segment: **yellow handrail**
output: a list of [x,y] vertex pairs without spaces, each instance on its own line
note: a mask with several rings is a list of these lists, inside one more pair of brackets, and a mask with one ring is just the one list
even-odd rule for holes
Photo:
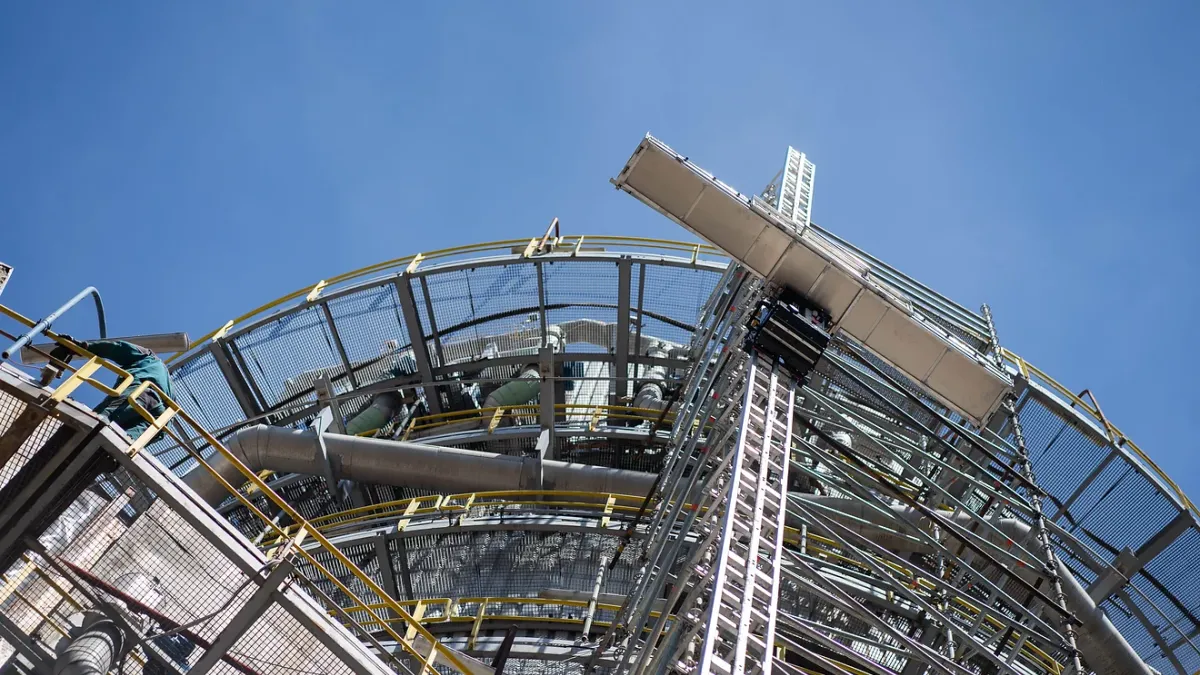
[[[172,363],[197,347],[205,343],[221,332],[226,332],[249,320],[290,301],[308,298],[310,294],[317,294],[339,284],[389,270],[404,269],[411,273],[410,267],[413,263],[450,258],[467,254],[494,251],[508,251],[514,248],[527,246],[528,241],[523,238],[459,246],[401,257],[362,267],[324,280],[324,285],[318,290],[315,284],[311,284],[255,308],[227,322],[224,326],[207,333],[191,343],[186,351],[178,353],[165,360]],[[723,252],[713,246],[660,239],[635,237],[586,235],[588,246],[616,245],[625,247],[684,252],[689,254],[700,253],[712,256],[725,257]],[[582,243],[585,235],[565,235],[557,241],[554,250],[562,251],[575,249],[577,243]]]
[[[440,413],[414,417],[408,428],[407,432],[424,431],[463,422],[476,420],[493,422],[492,431],[501,419],[538,418],[540,408],[538,404],[519,404]],[[557,404],[553,407],[556,413],[564,415],[574,415],[591,419],[599,417],[615,420],[631,420],[643,422],[653,422],[662,419],[667,428],[674,422],[675,414],[669,412],[664,416],[661,410],[618,405],[571,404]]]
[[[77,356],[85,358],[85,362],[76,368],[69,363],[57,362],[73,374],[52,390],[51,399],[60,402],[64,400],[82,384],[86,383],[108,396],[120,396],[133,382],[133,377],[125,370],[85,350],[73,342],[63,339],[51,330],[45,330],[44,335],[59,345],[68,349]],[[5,306],[0,303],[0,313],[30,329],[36,322]],[[117,384],[110,387],[92,377],[101,367],[117,377]]]
[[[645,497],[597,492],[541,490],[506,490],[444,495],[431,495],[354,508],[310,519],[306,524],[323,532],[353,524],[392,518],[410,519],[415,516],[454,513],[464,513],[476,508],[481,509],[502,506],[532,506],[594,513],[597,518],[610,517],[614,514],[637,514]],[[281,538],[263,541],[259,546],[265,549],[277,544]],[[282,528],[285,533],[290,534],[298,530],[300,526],[293,524]]]
[[[412,617],[379,585],[359,568],[285,500],[280,497],[255,473],[248,468],[214,436],[194,420],[179,405],[153,384],[149,384],[175,418],[184,422],[227,461],[231,464],[264,496],[318,543],[320,548],[330,555],[371,592],[383,600],[383,604],[433,646],[434,652],[461,672],[469,672],[466,666],[451,649],[440,643]],[[188,450],[197,461],[221,485],[256,517],[280,536],[286,537],[287,533],[209,465],[203,457],[181,441],[169,428],[158,426],[156,418],[137,402],[134,397],[128,397],[128,404],[152,426],[137,439],[138,445],[130,449],[131,455],[147,444],[161,431],[166,433]],[[348,597],[362,605],[362,600],[336,575],[331,572],[304,547],[294,546],[292,551],[303,558]],[[367,613],[405,650],[425,664],[422,669],[437,673],[432,667],[433,651],[428,655],[419,653],[409,640],[395,632],[378,614],[368,608]]]
[[1195,515],[1200,516],[1200,511],[1173,480],[1169,478],[1166,474],[1139,446],[1126,436],[1102,414],[1098,407],[1088,403],[1079,396],[1015,353],[1002,348],[1001,356],[1016,367],[1021,375],[1030,381],[1035,377],[1038,382],[1050,388],[1091,417],[1103,430],[1109,441],[1115,446],[1122,445],[1127,448],[1153,473],[1168,487],[1179,501]]
[[[398,601],[400,605],[413,608],[415,616],[419,607],[425,608],[419,620],[422,624],[461,622],[473,622],[476,632],[480,623],[497,620],[547,623],[584,624],[585,618],[550,617],[505,613],[487,613],[486,608],[490,605],[506,604],[539,607],[573,608],[586,609],[590,604],[590,600],[578,600],[547,598],[513,597],[489,597],[438,598]],[[357,605],[341,608],[342,612],[389,609],[381,604],[367,606]],[[596,602],[595,611],[619,611],[621,605]],[[476,610],[460,613],[456,611],[465,606],[479,606]],[[662,613],[658,611],[651,611],[650,616],[657,619]],[[594,621],[593,626],[607,626],[608,622]],[[429,608],[434,608],[435,613],[430,617]],[[373,621],[363,621],[362,625],[370,625]]]

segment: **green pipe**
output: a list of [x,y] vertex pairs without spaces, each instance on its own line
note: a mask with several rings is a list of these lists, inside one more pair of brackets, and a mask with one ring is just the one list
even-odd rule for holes
[[346,434],[351,435],[356,435],[380,429],[390,421],[401,403],[401,399],[398,393],[384,393],[375,397],[367,408],[346,423]]
[[512,406],[530,403],[539,396],[541,387],[540,374],[536,366],[531,366],[522,372],[519,377],[499,387],[488,395],[483,407],[487,408]]

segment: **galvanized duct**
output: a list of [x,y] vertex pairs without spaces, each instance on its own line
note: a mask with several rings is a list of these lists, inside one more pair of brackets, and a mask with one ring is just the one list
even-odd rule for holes
[[[1078,631],[1078,646],[1088,664],[1097,675],[1151,675],[1158,672],[1146,664],[1093,600],[1068,567],[1058,560],[1057,565],[1069,608],[1082,623]],[[852,530],[868,536],[886,548],[896,551],[933,553],[932,547],[917,539],[905,536],[901,531],[884,531],[878,527],[931,529],[931,524],[925,516],[913,508],[899,505],[892,507],[893,519],[862,502],[852,499],[814,495],[793,495],[792,498],[807,502]],[[1008,546],[1008,539],[1023,545],[1032,540],[1033,532],[1029,525],[1016,519],[998,518],[991,521],[999,532],[989,530],[979,533],[999,545]],[[965,526],[971,522],[970,515],[959,513],[954,518]],[[1041,566],[1041,561],[1030,559],[1030,565]]]
[[[324,433],[320,444],[315,432],[259,425],[239,430],[227,442],[227,448],[254,472],[266,469],[280,472],[319,475],[333,474],[350,480],[448,492],[465,492],[520,489],[598,492],[643,496],[651,489],[655,476],[651,474],[528,457],[519,457],[396,441]],[[184,477],[184,482],[210,504],[216,504],[229,495],[204,467],[197,467]],[[234,485],[243,481],[241,472],[221,455],[215,455],[207,460],[218,474]]]

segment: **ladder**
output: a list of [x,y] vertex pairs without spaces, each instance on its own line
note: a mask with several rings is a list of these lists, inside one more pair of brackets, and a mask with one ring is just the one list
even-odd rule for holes
[[651,629],[651,608],[661,593],[680,556],[694,548],[695,540],[689,533],[700,512],[684,510],[685,505],[695,503],[709,486],[698,480],[713,456],[706,449],[720,446],[736,430],[734,417],[741,392],[745,355],[738,347],[744,337],[746,319],[763,292],[762,284],[737,264],[731,264],[700,312],[689,356],[694,365],[682,387],[667,457],[659,479],[646,504],[654,503],[647,524],[637,526],[646,542],[637,561],[635,575],[625,601],[588,662],[585,672],[594,672],[601,657],[616,659],[614,675],[627,672],[648,655],[638,642],[653,644],[664,629],[668,613],[661,614]]
[[770,675],[774,650],[775,620],[783,543],[788,463],[797,383],[794,378],[766,359],[754,354],[749,355],[742,382],[742,401],[737,420],[737,435],[723,447],[710,449],[710,467],[718,488],[707,490],[694,508],[705,515],[697,532],[709,533],[694,553],[699,555],[699,564],[680,568],[675,586],[683,600],[678,607],[679,622],[668,642],[671,646],[667,662],[677,673],[705,675]]
[[[797,381],[770,359],[739,351],[722,365],[713,381],[725,383],[708,399],[706,444],[677,448],[679,463],[662,489],[652,528],[646,573],[618,619],[625,619],[624,652],[617,660],[616,673],[658,673],[668,669],[686,675],[770,675],[774,650],[775,617],[780,577],[789,454]],[[677,618],[667,632],[668,612],[661,613],[651,627],[647,607],[662,594],[668,580],[672,585],[665,605]]]

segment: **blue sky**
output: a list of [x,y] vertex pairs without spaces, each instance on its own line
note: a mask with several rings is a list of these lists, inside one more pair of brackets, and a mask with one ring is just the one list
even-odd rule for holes
[[[686,233],[607,184],[648,130],[744,191],[757,190],[776,172],[789,143],[805,150],[818,166],[814,219],[968,306],[993,305],[1003,342],[1075,389],[1091,387],[1110,416],[1193,495],[1200,496],[1197,455],[1189,423],[1200,414],[1196,364],[1183,358],[1196,342],[1198,295],[1191,268],[1199,240],[1194,197],[1200,177],[1200,67],[1192,41],[1200,29],[1200,6],[1193,3],[946,3],[912,3],[551,3],[126,3],[63,6],[8,2],[0,11],[0,256],[18,269],[2,301],[30,315],[44,313],[89,283],[103,291],[114,334],[185,330],[198,336],[256,305],[324,277],[403,254],[492,239],[533,236],[555,215],[567,231],[686,238]],[[94,321],[85,312],[60,326],[90,337]]]

